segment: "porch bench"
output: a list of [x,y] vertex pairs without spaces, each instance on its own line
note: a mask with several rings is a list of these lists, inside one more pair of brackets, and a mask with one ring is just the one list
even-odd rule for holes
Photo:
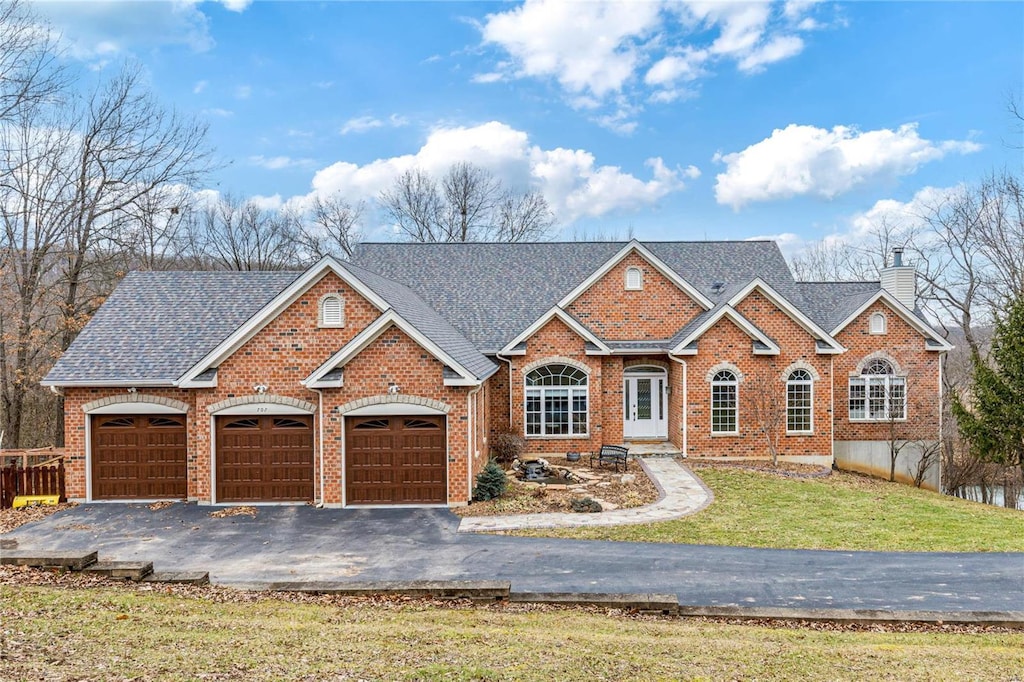
[[602,445],[599,451],[590,455],[590,466],[593,468],[595,464],[599,467],[610,464],[618,471],[621,465],[622,471],[626,471],[628,467],[628,448],[620,446],[610,445]]

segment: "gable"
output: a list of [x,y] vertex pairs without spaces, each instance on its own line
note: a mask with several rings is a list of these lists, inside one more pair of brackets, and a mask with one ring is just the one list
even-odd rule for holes
[[526,356],[563,355],[572,357],[585,355],[587,351],[587,340],[560,319],[555,316],[526,339]]
[[760,290],[754,289],[734,306],[740,314],[777,342],[789,352],[807,353],[812,354],[817,352],[816,336],[803,326],[797,323],[789,313],[763,294]]
[[[920,328],[910,324],[898,310],[883,299],[878,299],[855,316],[835,335],[847,347],[876,346],[880,348],[901,347],[920,349],[926,349],[929,335],[923,334]],[[870,329],[870,317],[877,313],[884,315],[886,320],[886,329],[884,334],[871,334]]]
[[[705,310],[695,299],[667,277],[635,249],[629,253],[594,282],[565,308],[603,340],[614,341],[668,339],[680,329],[682,320],[689,320]],[[632,268],[638,270],[641,277],[641,289],[629,289],[626,284],[627,272]]]
[[[440,390],[444,385],[445,365],[397,326],[391,325],[344,365],[343,372],[345,390],[353,395],[377,395],[387,393],[389,386],[398,386],[401,393],[429,396],[432,390]],[[417,382],[415,388],[410,382]]]
[[[264,326],[220,363],[217,373],[217,386],[251,390],[251,385],[259,380],[273,387],[269,377],[292,384],[302,380],[334,353],[380,316],[379,309],[332,271],[328,271],[308,289],[271,319]],[[344,325],[339,327],[319,327],[318,309],[321,298],[329,294],[338,294],[342,299]]]

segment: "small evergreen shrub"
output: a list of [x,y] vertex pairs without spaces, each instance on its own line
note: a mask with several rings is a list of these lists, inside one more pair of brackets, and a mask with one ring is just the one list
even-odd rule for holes
[[473,501],[485,501],[497,498],[506,492],[508,485],[508,481],[504,471],[495,460],[491,458],[476,478],[476,485],[473,494]]
[[601,504],[589,497],[573,499],[570,504],[573,512],[582,513],[597,513],[602,511]]

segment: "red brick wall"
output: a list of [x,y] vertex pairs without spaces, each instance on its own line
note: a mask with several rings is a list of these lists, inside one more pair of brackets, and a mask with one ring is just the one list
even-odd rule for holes
[[[937,439],[939,428],[939,370],[940,354],[924,350],[924,337],[880,301],[872,305],[835,337],[849,350],[835,359],[835,380],[836,440],[889,440],[891,425],[887,422],[850,422],[848,406],[850,374],[857,374],[857,365],[868,355],[877,351],[883,351],[898,364],[901,371],[907,378],[907,420],[896,424],[896,436],[901,439]],[[869,318],[876,312],[882,312],[887,317],[887,333],[883,335],[870,335],[869,330]]]
[[[228,398],[255,395],[253,386],[262,383],[268,387],[266,395],[291,397],[317,405],[318,394],[299,385],[302,380],[379,315],[379,311],[333,273],[329,273],[221,364],[218,370],[218,387],[209,389],[139,389],[145,393],[180,400],[191,405],[187,419],[189,439],[189,499],[210,501],[211,421],[207,407]],[[385,395],[390,384],[400,385],[401,393],[440,401],[452,407],[447,417],[449,450],[449,501],[456,504],[468,501],[469,479],[485,462],[490,390],[482,389],[474,400],[480,418],[475,428],[481,456],[468,461],[469,433],[467,402],[468,387],[444,387],[441,364],[396,327],[383,333],[345,367],[344,388],[324,390],[324,447],[325,502],[340,503],[342,494],[341,429],[342,418],[336,408],[357,398]],[[67,439],[67,481],[69,497],[85,497],[85,416],[80,406],[95,399],[122,394],[125,389],[76,389],[66,391],[65,416]],[[345,302],[345,328],[317,328],[319,298],[329,292],[341,293]],[[320,460],[316,456],[316,485],[319,498]],[[319,442],[319,424],[314,425],[315,438]]]
[[[691,319],[702,311],[701,307],[636,252],[628,255],[568,306],[567,310],[599,337],[606,340],[666,339],[676,333]],[[643,290],[625,290],[625,274],[628,267],[640,267],[643,277]]]
[[[786,435],[784,421],[779,428],[779,453],[785,455],[831,455],[829,399],[830,365],[829,357],[815,354],[813,338],[759,293],[754,292],[738,305],[737,309],[778,343],[782,350],[779,356],[759,356],[752,353],[752,339],[729,319],[723,318],[700,339],[698,355],[688,358],[688,446],[690,455],[701,457],[729,456],[764,457],[770,453],[752,408],[753,391],[776,391],[778,409],[785,410],[785,381],[782,374],[793,362],[802,361],[812,366],[820,377],[814,386],[813,435]],[[744,377],[739,386],[738,435],[711,435],[711,387],[707,375],[712,367],[726,361],[736,366]]]
[[[598,409],[604,388],[602,357],[585,355],[585,341],[559,319],[555,318],[545,325],[527,340],[527,355],[512,358],[514,370],[512,374],[512,428],[515,433],[524,434],[524,379],[523,368],[537,361],[559,357],[568,358],[589,367],[588,388],[589,436],[585,438],[527,436],[527,453],[563,453],[569,451],[590,451],[598,448],[602,442],[608,442],[609,433],[605,428],[615,428],[611,414]],[[618,436],[621,440],[621,407],[619,409]],[[618,388],[621,400],[621,374]]]
[[[67,388],[64,392],[65,444],[65,456],[66,494],[69,499],[84,499],[86,495],[86,426],[87,416],[83,411],[82,406],[93,401],[109,397],[129,396],[125,388]],[[151,389],[145,388],[138,391],[143,395],[171,399],[188,404],[190,408],[186,418],[187,426],[191,436],[195,410],[193,396],[187,391],[179,389]],[[189,455],[190,467],[195,455],[190,451]]]

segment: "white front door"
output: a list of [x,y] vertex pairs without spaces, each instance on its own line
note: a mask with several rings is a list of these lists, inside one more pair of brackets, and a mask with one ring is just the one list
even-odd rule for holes
[[624,440],[667,438],[667,373],[662,369],[644,368],[637,370],[630,370],[624,377]]

